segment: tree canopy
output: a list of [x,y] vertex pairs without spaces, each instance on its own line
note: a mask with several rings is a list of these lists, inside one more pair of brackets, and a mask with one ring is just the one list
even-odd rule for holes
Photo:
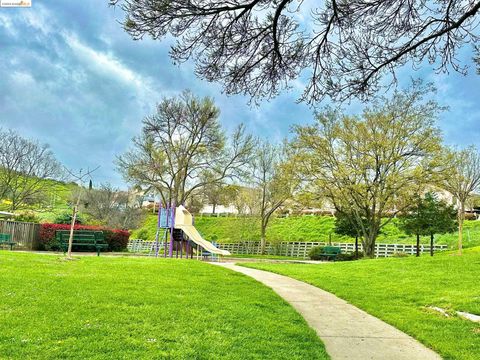
[[247,94],[255,99],[271,98],[300,78],[306,82],[301,99],[311,103],[318,102],[327,96],[336,100],[344,100],[355,96],[363,99],[375,92],[383,85],[387,87],[396,82],[397,69],[408,62],[416,67],[431,64],[439,71],[455,70],[465,74],[467,63],[462,63],[457,56],[461,49],[478,41],[478,31],[480,2],[443,0],[432,2],[420,1],[400,1],[330,0],[321,2],[252,0],[248,1],[234,0],[226,2],[217,0],[198,1],[190,0],[108,0],[112,4],[120,4],[126,15],[122,27],[136,40],[148,35],[157,40],[172,35],[176,40],[170,54],[177,63],[192,59],[196,62],[196,74],[204,79],[222,83],[227,94]]
[[27,205],[42,203],[47,192],[53,188],[54,182],[47,181],[50,179],[57,179],[62,176],[62,167],[53,154],[47,145],[40,144],[39,142],[27,139],[12,130],[7,131],[0,129],[0,199],[8,199],[10,204],[9,208],[12,212]]
[[189,92],[184,92],[181,96],[165,98],[158,104],[156,113],[143,119],[142,135],[133,139],[133,147],[118,159],[118,167],[123,174],[126,180],[148,191],[154,190],[159,193],[164,204],[182,204],[198,190],[208,185],[224,183],[225,179],[239,177],[251,156],[253,145],[253,138],[245,133],[243,125],[239,125],[229,140],[224,132],[219,121],[219,110],[210,98],[199,99]]
[[438,199],[438,197],[433,193],[429,192],[423,197],[417,197],[413,205],[410,209],[401,219],[401,227],[407,234],[423,236],[431,236],[438,234],[449,233],[455,231],[457,225],[455,220],[456,216],[456,211],[454,207]]
[[313,125],[295,127],[296,137],[293,145],[300,150],[297,160],[306,177],[315,184],[318,191],[341,213],[351,214],[361,232],[364,251],[369,256],[373,255],[376,238],[381,228],[389,222],[394,215],[410,206],[412,197],[424,189],[436,167],[435,156],[440,152],[441,144],[440,132],[434,123],[436,114],[440,109],[436,103],[424,100],[425,89],[415,87],[406,92],[396,93],[393,97],[374,104],[365,110],[361,116],[348,116],[332,110],[319,113]]
[[261,252],[265,252],[266,238],[266,230],[272,215],[292,197],[299,185],[300,181],[293,166],[292,162],[290,162],[286,146],[280,146],[271,144],[268,140],[259,140],[255,155],[250,165],[250,173],[251,185],[258,197],[258,212],[261,222],[260,230],[261,236]]
[[446,149],[443,159],[446,164],[446,171],[441,183],[444,189],[451,193],[457,201],[458,207],[458,218],[459,234],[458,245],[459,253],[462,254],[463,230],[463,225],[465,217],[465,207],[467,202],[474,193],[480,189],[480,154],[475,147],[471,146],[462,150]]

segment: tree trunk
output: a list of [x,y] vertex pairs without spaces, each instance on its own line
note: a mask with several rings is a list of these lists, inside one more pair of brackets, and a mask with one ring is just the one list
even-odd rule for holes
[[262,255],[265,254],[266,244],[266,227],[265,227],[262,222],[261,231],[261,248],[260,250]]
[[78,207],[80,202],[80,194],[79,194],[75,205],[74,205],[70,230],[68,247],[67,258],[71,259],[72,246],[73,242],[73,238],[74,228],[78,211]]
[[465,207],[464,203],[460,203],[458,214],[458,254],[462,256],[463,244],[463,226],[465,214]]
[[212,203],[212,215],[215,214],[216,206],[215,202],[213,205]]
[[416,236],[416,257],[419,257],[420,255],[420,236],[418,233]]
[[377,233],[374,231],[372,231],[365,236],[364,237],[363,245],[364,251],[364,256],[372,258],[375,257],[375,248]]
[[434,234],[432,233],[430,237],[430,255],[433,256],[434,254],[434,247],[433,249],[434,241]]
[[355,236],[355,257],[357,260],[359,256],[358,255],[358,236]]

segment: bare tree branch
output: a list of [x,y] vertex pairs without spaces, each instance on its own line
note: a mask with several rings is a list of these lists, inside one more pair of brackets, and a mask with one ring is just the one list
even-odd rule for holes
[[276,96],[279,92],[292,86],[293,81],[305,81],[304,90],[300,100],[313,104],[327,97],[341,101],[355,97],[366,99],[376,91],[396,84],[396,70],[409,62],[414,68],[431,64],[438,71],[457,71],[465,74],[466,68],[457,58],[458,51],[467,44],[475,45],[479,38],[478,32],[480,1],[441,0],[433,2],[424,0],[327,0],[310,6],[300,0],[256,0],[248,2],[233,0],[226,3],[218,0],[199,1],[193,0],[110,0],[111,5],[118,4],[125,12],[124,29],[135,39],[142,39],[146,34],[157,40],[171,34],[177,41],[170,53],[176,62],[195,59],[197,76],[209,81],[222,83],[227,94],[246,94],[255,101]]

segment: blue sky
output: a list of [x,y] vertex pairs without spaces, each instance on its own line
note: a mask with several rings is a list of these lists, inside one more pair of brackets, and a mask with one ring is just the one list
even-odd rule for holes
[[[220,86],[202,81],[195,77],[191,63],[174,66],[168,55],[169,43],[149,40],[134,41],[123,31],[117,21],[123,18],[121,10],[108,7],[107,0],[75,0],[49,1],[33,0],[33,8],[25,9],[0,8],[0,126],[17,130],[23,135],[49,144],[59,160],[71,169],[101,166],[94,176],[94,182],[109,182],[118,186],[124,186],[121,176],[115,171],[114,158],[128,148],[131,138],[139,133],[142,118],[153,112],[155,104],[164,96],[175,95],[187,88],[201,96],[212,96],[221,110],[221,120],[228,132],[242,121],[252,133],[277,141],[288,135],[290,126],[297,123],[306,123],[312,120],[312,109],[303,104],[295,103],[300,93],[301,84],[271,101],[265,101],[254,107],[248,105],[248,99],[242,96],[224,96]],[[414,72],[407,66],[399,74],[401,84],[407,84],[412,76],[421,76],[438,86],[437,101],[451,108],[438,119],[447,143],[462,146],[470,144],[480,145],[480,78],[472,68],[467,77],[454,73],[438,75],[428,65],[419,72]],[[346,107],[348,112],[355,112],[361,109],[360,104],[354,103]],[[469,48],[461,56],[467,60],[472,56]]]

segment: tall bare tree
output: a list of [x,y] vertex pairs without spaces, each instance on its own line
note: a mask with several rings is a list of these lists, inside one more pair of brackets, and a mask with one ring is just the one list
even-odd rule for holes
[[171,35],[177,40],[170,53],[174,60],[180,62],[193,58],[196,63],[196,72],[201,78],[222,83],[226,92],[230,94],[244,93],[256,98],[270,98],[287,88],[302,74],[308,77],[301,100],[314,103],[328,96],[339,101],[355,96],[364,98],[379,89],[382,83],[387,86],[396,82],[396,69],[409,62],[415,67],[431,64],[439,71],[455,70],[465,74],[465,65],[456,56],[461,48],[478,41],[480,1],[440,0],[431,3],[421,0],[380,0],[376,1],[354,0],[333,0],[314,2],[286,0],[232,0],[227,2],[218,0],[195,1],[191,0],[108,0],[112,4],[120,4],[126,15],[123,27],[134,39],[142,39],[145,35],[157,40]]
[[476,148],[472,146],[463,150],[448,150],[445,158],[450,167],[446,167],[449,171],[446,172],[443,187],[453,195],[457,201],[458,221],[458,251],[460,255],[462,254],[463,240],[463,226],[465,218],[465,206],[472,194],[480,189],[480,154]]
[[414,88],[409,91],[397,93],[390,99],[384,99],[365,109],[361,116],[348,116],[335,111],[328,111],[318,114],[314,125],[295,127],[297,137],[294,144],[299,150],[298,161],[305,174],[316,185],[319,192],[341,213],[354,216],[357,226],[361,230],[363,246],[366,256],[373,256],[377,237],[380,231],[392,218],[395,214],[406,209],[411,203],[410,199],[424,189],[437,165],[435,159],[441,148],[440,131],[433,125],[439,108],[435,102],[423,102],[426,89]]
[[167,204],[182,204],[196,191],[208,185],[222,183],[226,179],[240,176],[251,155],[254,143],[252,137],[246,134],[243,125],[237,127],[229,140],[225,134],[219,121],[219,110],[210,98],[199,99],[189,92],[184,92],[181,96],[163,99],[157,106],[156,114],[144,118],[142,136],[133,139],[133,148],[118,159],[118,167],[127,180],[148,190],[154,190],[159,193],[163,202]]
[[53,186],[53,183],[48,179],[58,179],[62,174],[62,170],[61,166],[47,145],[43,145],[38,142],[27,139],[12,130],[2,130],[0,127],[0,199],[8,199],[10,204],[9,207],[12,212],[29,204],[33,204],[40,201]]
[[121,229],[130,229],[138,227],[140,222],[143,217],[143,212],[140,207],[141,204],[132,199],[132,194],[127,191],[122,191],[114,187],[109,182],[101,185],[97,188],[89,187],[88,191],[83,191],[81,203],[83,203],[82,211],[90,216],[94,219],[112,228]]
[[260,226],[261,252],[264,253],[266,245],[266,233],[269,222],[272,216],[288,199],[292,198],[295,191],[301,182],[296,175],[296,171],[292,167],[292,163],[289,162],[286,146],[282,146],[274,145],[265,140],[259,142],[254,158],[251,164],[252,169],[251,176],[253,187],[258,192],[259,204],[259,213],[261,222]]

